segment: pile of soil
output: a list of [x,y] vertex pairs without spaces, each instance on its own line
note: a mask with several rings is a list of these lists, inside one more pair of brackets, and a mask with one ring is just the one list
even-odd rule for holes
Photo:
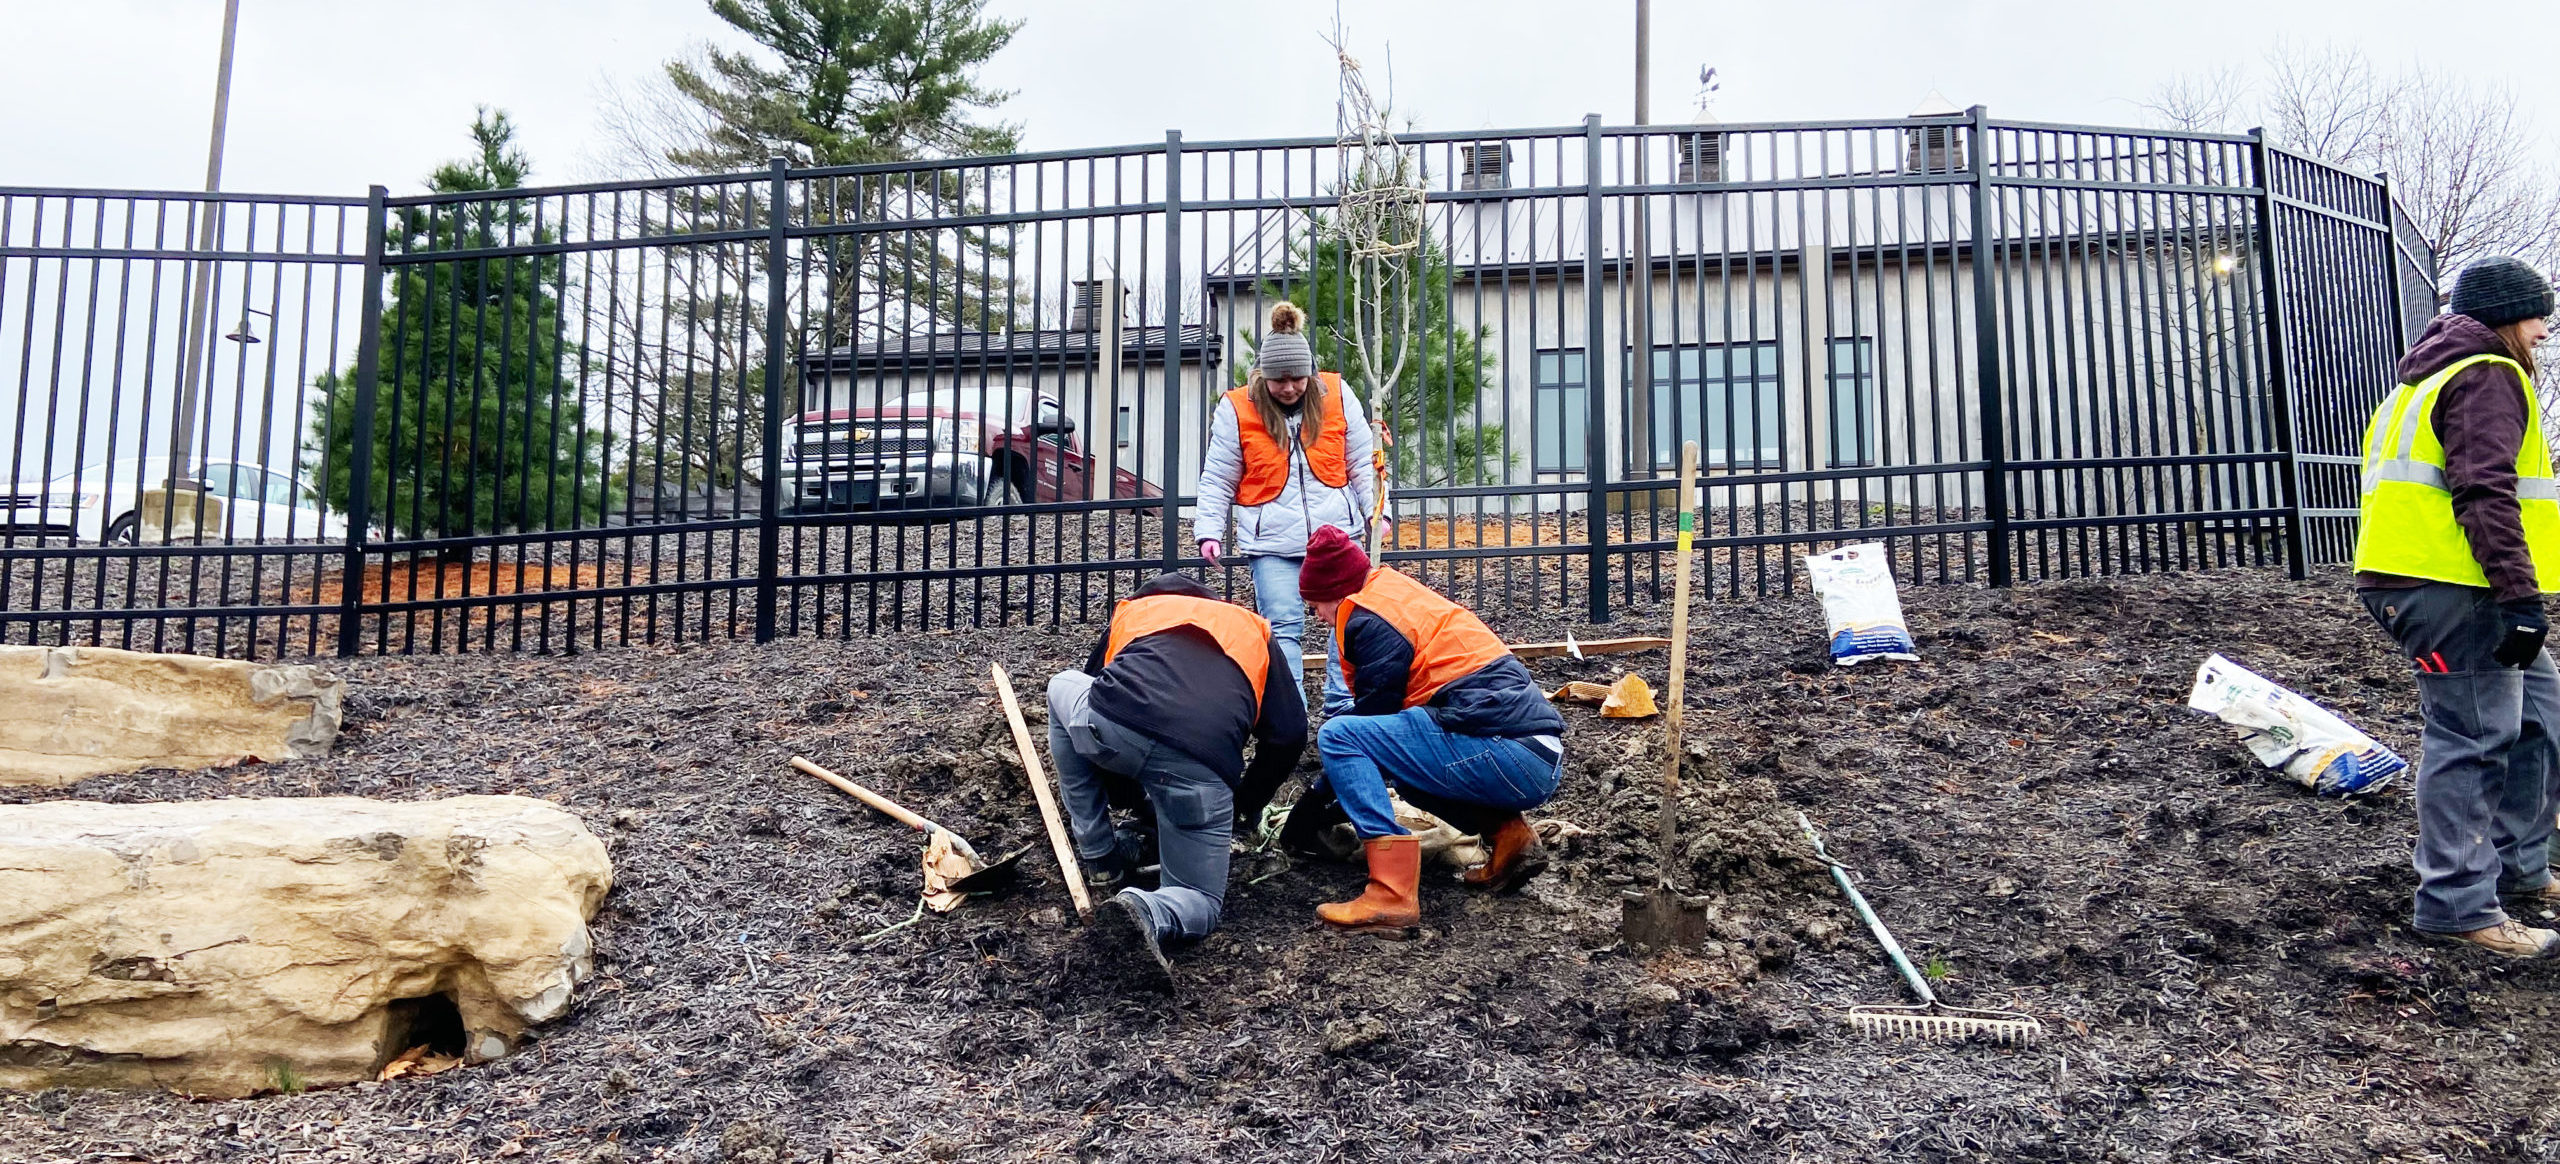
[[[2417,938],[2406,927],[2412,821],[2406,799],[2322,800],[2255,767],[2227,730],[2182,706],[2198,662],[2217,650],[2311,696],[2412,756],[2417,725],[2409,673],[2355,607],[2345,579],[2223,573],[1906,593],[1924,661],[1835,670],[1809,599],[1700,604],[1693,614],[1683,844],[1674,873],[1716,906],[1707,949],[1637,960],[1618,941],[1618,895],[1653,880],[1660,721],[1607,721],[1574,707],[1556,867],[1517,896],[1486,897],[1433,878],[1420,937],[1402,942],[1321,933],[1310,910],[1359,884],[1353,866],[1240,860],[1223,931],[1179,955],[1176,999],[1088,992],[1056,970],[1074,934],[1042,845],[1029,884],[880,935],[914,912],[919,838],[784,765],[799,752],[867,781],[992,850],[1042,839],[985,671],[1005,664],[1036,717],[1041,679],[1087,651],[1092,629],[1007,628],[836,640],[350,662],[348,729],[331,759],[0,792],[0,801],[346,794],[407,798],[518,791],[560,800],[609,841],[619,880],[596,924],[602,967],[571,1013],[514,1059],[426,1078],[214,1104],[155,1094],[0,1095],[0,1158],[15,1160],[1113,1160],[2460,1159],[2543,1158],[2560,1146],[2560,1086],[2547,1065],[2560,963],[2513,964]],[[2052,1034],[2034,1050],[1869,1042],[1837,1021],[1847,1004],[1902,1001],[1894,978],[1795,830],[1806,811],[1951,1002],[2033,1013]],[[1598,628],[1517,613],[1492,619],[1512,641],[1662,633],[1669,612],[1652,606]],[[1542,682],[1666,676],[1659,653],[1530,663]]]

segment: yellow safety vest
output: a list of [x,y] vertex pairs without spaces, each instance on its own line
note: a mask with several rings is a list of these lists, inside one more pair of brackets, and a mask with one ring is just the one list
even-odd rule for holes
[[2419,383],[2400,385],[2379,405],[2369,423],[2363,445],[2360,527],[2355,558],[2355,569],[2477,587],[2490,585],[2453,511],[2446,473],[2446,456],[2431,418],[2438,394],[2458,373],[2483,362],[2503,365],[2516,374],[2526,401],[2526,432],[2515,462],[2523,528],[2541,592],[2560,593],[2560,498],[2530,376],[2511,358],[2484,354],[2460,360]]

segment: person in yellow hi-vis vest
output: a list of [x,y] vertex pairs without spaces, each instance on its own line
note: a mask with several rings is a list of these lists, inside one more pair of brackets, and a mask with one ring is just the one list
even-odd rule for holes
[[2536,913],[2560,906],[2549,859],[2560,770],[2560,673],[2543,647],[2548,630],[2542,595],[2560,591],[2560,500],[2534,387],[2534,348],[2549,334],[2554,292],[2543,276],[2516,258],[2475,261],[2457,276],[2448,314],[2436,317],[2398,366],[2401,382],[2374,413],[2363,444],[2361,520],[2356,559],[2358,597],[2414,665],[2425,727],[2417,786],[2415,928],[2515,957],[2541,957],[2560,948],[2560,932],[2518,922],[2503,909],[2501,896],[2515,898]]

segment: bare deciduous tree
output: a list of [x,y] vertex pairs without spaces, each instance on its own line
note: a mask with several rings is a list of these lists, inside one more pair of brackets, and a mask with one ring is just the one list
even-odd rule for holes
[[[1409,363],[1417,330],[1414,298],[1424,231],[1425,190],[1418,158],[1393,135],[1389,111],[1373,97],[1359,63],[1348,53],[1338,15],[1334,33],[1328,42],[1337,54],[1340,82],[1337,116],[1341,182],[1335,221],[1350,267],[1349,345],[1380,449],[1387,446],[1386,421],[1396,410],[1395,391]],[[1379,552],[1381,521],[1370,522],[1370,552]],[[1388,482],[1382,473],[1376,487],[1383,517]]]
[[2447,273],[2489,254],[2514,254],[2547,269],[2560,257],[2560,201],[2552,144],[2517,107],[2511,90],[2421,69],[2390,73],[2353,48],[2284,44],[2267,54],[2259,78],[2234,67],[2184,75],[2164,83],[2143,106],[2165,128],[2231,132],[2250,120],[2263,126],[2274,144],[2333,164],[2389,175],[2396,195]]
[[2150,114],[2154,123],[2164,128],[2193,132],[2220,132],[2234,122],[2247,100],[2249,86],[2244,72],[2237,67],[2227,66],[2196,73],[2183,74],[2160,85],[2140,107]]

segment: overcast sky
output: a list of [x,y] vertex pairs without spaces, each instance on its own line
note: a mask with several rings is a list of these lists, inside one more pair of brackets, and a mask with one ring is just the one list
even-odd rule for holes
[[[2279,39],[2359,45],[2384,64],[2422,63],[2509,85],[2546,136],[2560,128],[2560,77],[2536,54],[2490,50],[2493,28],[2522,20],[2531,4],[2438,0],[2417,20],[2407,0],[2154,0],[2146,4],[2067,5],[2051,0],[1657,0],[1654,22],[1654,120],[1687,120],[1700,62],[1716,63],[1725,81],[1717,111],[1727,121],[1903,115],[1932,89],[2017,119],[2140,123],[2139,103],[2161,79],[2181,71],[2252,62]],[[595,176],[600,98],[706,40],[733,41],[700,0],[447,0],[431,5],[360,0],[243,0],[225,188],[244,191],[360,194],[370,182],[413,191],[437,163],[461,154],[474,105],[503,106],[519,122],[540,183]],[[1194,140],[1330,133],[1334,66],[1318,34],[1330,21],[1330,5],[1192,0],[991,0],[990,8],[1028,22],[987,71],[991,84],[1016,91],[1003,116],[1023,124],[1033,149],[1154,141],[1175,127]],[[221,0],[0,0],[7,59],[0,69],[0,184],[187,189],[201,185],[220,22]],[[1391,47],[1396,104],[1428,129],[1560,126],[1597,111],[1615,125],[1632,119],[1632,0],[1375,0],[1345,6],[1352,37],[1374,74],[1384,75]]]

